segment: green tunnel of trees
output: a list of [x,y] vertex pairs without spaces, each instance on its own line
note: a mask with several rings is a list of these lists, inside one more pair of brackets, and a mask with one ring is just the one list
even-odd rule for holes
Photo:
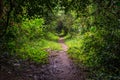
[[[56,41],[58,36],[64,35],[65,36],[66,44],[68,44],[69,48],[68,53],[72,57],[76,59],[77,59],[78,63],[81,62],[87,67],[91,69],[91,74],[93,74],[96,76],[90,76],[96,80],[119,80],[120,78],[120,44],[120,1],[118,0],[0,0],[0,66],[5,66],[5,64],[9,64],[12,65],[12,64],[15,60],[22,59],[30,58],[32,60],[38,61],[38,60],[43,63],[46,61],[47,51],[46,53],[45,48],[42,48],[43,43],[44,43],[48,42],[46,40],[48,39],[52,41]],[[35,54],[30,54],[26,56],[26,53],[33,53]],[[39,59],[35,57],[40,56],[42,57]],[[35,49],[39,49],[40,46],[40,52]],[[37,47],[32,47],[33,45]],[[13,62],[10,60],[14,60]],[[71,44],[72,46],[69,45]],[[32,56],[35,55],[37,56]]]

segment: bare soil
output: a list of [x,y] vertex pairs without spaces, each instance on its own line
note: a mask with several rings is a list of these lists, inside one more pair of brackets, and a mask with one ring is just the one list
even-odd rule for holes
[[64,39],[62,38],[60,38],[58,42],[60,43],[63,50],[59,51],[56,51],[48,50],[49,54],[50,52],[49,57],[49,63],[41,66],[42,65],[37,65],[30,63],[31,64],[24,63],[24,67],[22,68],[24,68],[18,75],[20,76],[16,76],[10,73],[6,73],[6,77],[5,74],[1,73],[0,76],[0,80],[86,80],[85,77],[86,77],[85,74],[84,69],[76,66],[73,62],[69,57],[67,54],[67,52],[66,52],[68,48],[64,43]]

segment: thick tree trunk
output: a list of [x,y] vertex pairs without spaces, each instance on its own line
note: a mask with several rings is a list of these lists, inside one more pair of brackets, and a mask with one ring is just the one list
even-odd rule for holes
[[9,5],[10,5],[10,9],[7,14],[7,16],[6,27],[10,26],[9,25],[10,16],[11,12],[13,9],[12,0],[10,0]]
[[[10,8],[7,12],[7,13],[6,17],[7,15],[5,23],[4,27],[5,26],[3,30],[3,32],[0,36],[0,38],[4,36],[5,35],[9,25],[10,17],[11,13],[13,9],[12,0],[9,0],[9,4]],[[3,8],[1,8],[2,5],[3,7],[3,2],[4,1],[0,0],[0,5],[1,3],[0,7],[0,8],[3,12]],[[0,17],[2,17],[2,12],[0,10]]]
[[0,19],[1,19],[3,11],[3,0],[0,0]]

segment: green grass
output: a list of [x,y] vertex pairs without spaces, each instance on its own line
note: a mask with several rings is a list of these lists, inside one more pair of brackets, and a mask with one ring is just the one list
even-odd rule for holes
[[49,49],[47,48],[54,50],[61,50],[62,49],[59,43],[58,42],[59,37],[56,35],[50,32],[47,33],[47,38],[42,40],[42,41],[44,44],[43,48],[46,49],[46,48]]
[[67,39],[65,43],[67,44],[69,48],[76,47],[81,47],[81,39],[77,38],[72,38],[74,39]]
[[48,32],[45,37],[47,41],[48,40],[51,41],[58,42],[59,37],[54,33]]
[[56,50],[61,50],[61,46],[60,45],[57,41],[58,41],[59,37],[51,33],[50,33],[46,36],[48,36],[47,39],[43,38],[44,39],[36,39],[31,41],[27,41],[27,42],[22,44],[19,49],[16,49],[17,53],[18,51],[18,56],[23,59],[25,60],[26,59],[30,59],[32,61],[39,63],[43,63],[43,64],[47,62],[48,58],[48,54],[47,49]]
[[80,50],[79,50],[82,45],[81,43],[81,39],[78,37],[70,38],[70,35],[66,35],[68,36],[65,36],[65,42],[69,49],[67,50],[69,51],[67,51],[71,58],[72,58],[76,61],[78,61],[76,62],[80,61],[80,56],[79,52],[80,54]]
[[44,46],[41,46],[45,49],[49,49],[56,50],[61,50],[62,49],[59,43],[57,42],[45,40],[41,41],[45,43]]

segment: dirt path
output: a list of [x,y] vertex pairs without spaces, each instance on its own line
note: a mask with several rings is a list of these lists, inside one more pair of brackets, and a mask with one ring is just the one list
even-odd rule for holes
[[67,51],[68,49],[69,48],[65,45],[64,40],[64,38],[60,37],[62,38],[59,38],[58,42],[61,44],[63,51]]
[[[31,69],[27,71],[29,71],[29,73],[29,74],[27,74],[27,76],[32,78],[28,79],[28,80],[32,79],[30,80],[85,80],[85,75],[82,68],[78,68],[73,64],[72,60],[70,60],[66,52],[68,48],[67,47],[64,43],[64,39],[62,38],[60,38],[58,42],[62,45],[60,46],[64,49],[61,51],[53,51],[49,50],[50,55],[49,56],[49,64],[45,65],[44,65],[41,67],[37,67],[33,65],[31,65],[31,67],[33,70],[31,71]],[[32,72],[31,75],[30,72]],[[25,74],[26,76],[26,73]]]
[[83,71],[84,71],[83,68],[79,68],[75,65],[74,64],[72,61],[73,60],[70,60],[66,52],[68,48],[67,47],[64,43],[64,39],[62,38],[60,38],[58,42],[60,43],[62,48],[64,49],[60,51],[54,51],[48,50],[49,54],[50,52],[49,57],[49,64],[43,65],[44,66],[38,65],[36,65],[31,63],[27,65],[27,63],[24,63],[23,70],[21,72],[17,72],[20,74],[17,74],[21,76],[17,78],[13,75],[11,77],[13,78],[6,77],[2,79],[1,77],[0,80],[85,80],[85,75]]
[[64,43],[64,39],[62,38],[60,38],[58,42],[60,43],[63,49],[64,50],[56,52],[54,51],[49,52],[51,53],[49,58],[50,62],[49,68],[50,68],[51,73],[49,73],[53,75],[51,76],[53,76],[51,80],[85,80],[85,74],[83,73],[83,69],[78,68],[80,69],[78,69],[69,58],[66,52],[68,48],[67,47]]

